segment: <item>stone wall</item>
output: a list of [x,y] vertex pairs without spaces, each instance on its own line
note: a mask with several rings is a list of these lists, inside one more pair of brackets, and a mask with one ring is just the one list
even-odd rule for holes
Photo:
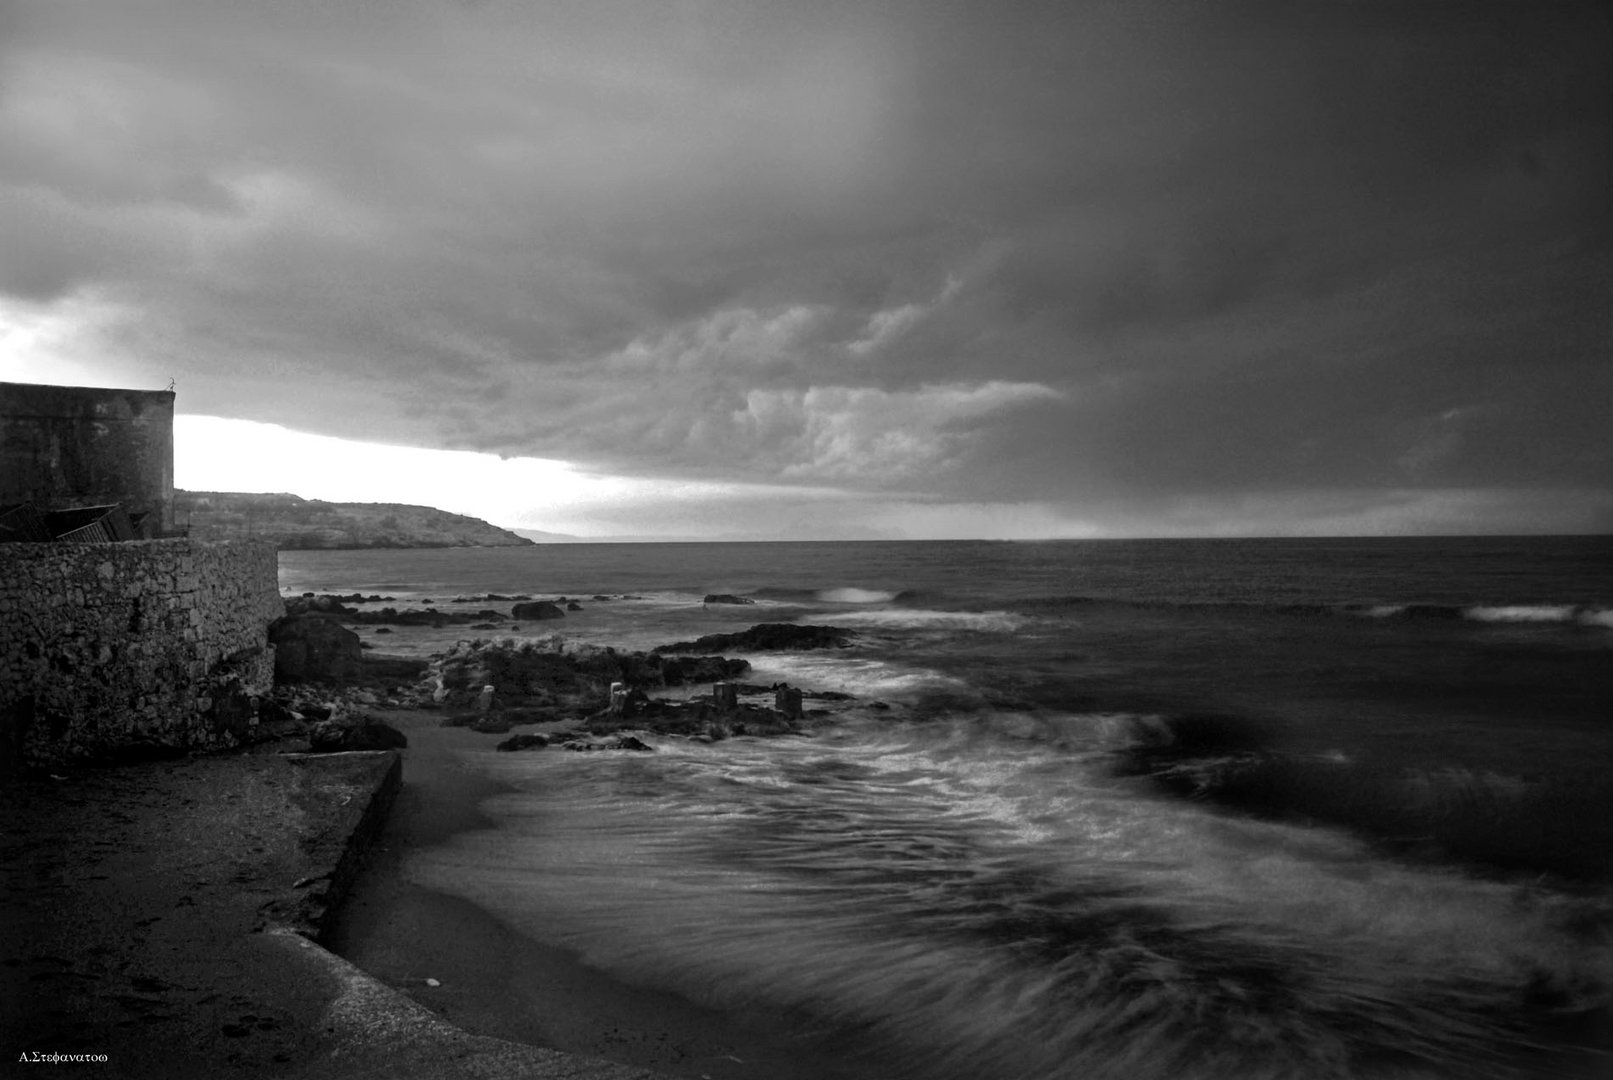
[[266,627],[285,610],[278,592],[276,551],[259,541],[204,542],[167,539],[110,544],[0,544],[0,752],[11,766],[117,756],[133,752],[227,747],[242,742],[253,721],[241,690],[263,692],[273,684],[273,655]]

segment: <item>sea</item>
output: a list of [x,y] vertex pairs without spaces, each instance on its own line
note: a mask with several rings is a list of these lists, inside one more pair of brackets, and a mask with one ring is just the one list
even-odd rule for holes
[[[856,701],[797,736],[698,741],[652,737],[656,753],[470,753],[503,788],[481,808],[489,824],[408,856],[411,881],[470,901],[532,939],[567,949],[610,976],[723,1010],[768,1010],[845,1050],[844,1075],[946,1080],[1613,1077],[1613,537],[1590,537],[539,545],[525,548],[281,553],[282,590],[389,595],[402,608],[491,593],[576,599],[582,610],[512,634],[638,649],[770,621],[830,625],[857,631],[848,649],[750,654],[752,680],[853,695]],[[468,637],[511,634],[454,627],[391,634],[386,651],[431,654]],[[713,592],[745,597],[747,606],[702,603]]]

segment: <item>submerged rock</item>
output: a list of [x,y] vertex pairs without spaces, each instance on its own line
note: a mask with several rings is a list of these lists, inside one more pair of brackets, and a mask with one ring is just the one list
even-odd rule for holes
[[734,649],[748,651],[793,650],[847,647],[856,635],[855,631],[838,627],[781,623],[758,624],[742,632],[706,635],[692,641],[659,646],[654,649],[655,653],[683,653],[699,651]]
[[755,605],[755,600],[732,594],[707,594],[703,599],[703,604],[750,605]]
[[548,747],[550,739],[542,734],[529,733],[514,735],[496,744],[495,750],[509,752]]
[[511,611],[511,617],[515,619],[534,620],[551,620],[565,617],[565,611],[558,605],[549,601],[537,601],[515,604]]

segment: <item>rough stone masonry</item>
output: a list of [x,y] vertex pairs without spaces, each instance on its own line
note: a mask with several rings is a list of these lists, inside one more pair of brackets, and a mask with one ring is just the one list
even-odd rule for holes
[[112,544],[0,544],[0,771],[149,750],[218,749],[243,742],[252,718],[215,708],[214,696],[231,686],[259,694],[273,685],[273,654],[266,628],[285,611],[278,590],[276,551],[264,542],[248,540],[206,543],[180,538]]

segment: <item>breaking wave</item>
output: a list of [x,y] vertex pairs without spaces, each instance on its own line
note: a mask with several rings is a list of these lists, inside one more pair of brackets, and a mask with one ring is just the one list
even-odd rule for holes
[[846,626],[886,629],[951,630],[1008,633],[1015,631],[1025,624],[1025,618],[1006,611],[948,611],[899,608],[836,614],[835,621]]
[[1025,614],[1055,614],[1095,607],[1144,609],[1265,612],[1288,615],[1343,615],[1363,618],[1573,625],[1613,628],[1613,607],[1584,604],[1471,604],[1356,602],[1334,604],[1135,600],[1073,595],[1034,598],[1017,603],[1015,607]]
[[891,592],[850,587],[842,587],[819,591],[816,595],[817,600],[829,603],[869,604],[891,602],[897,595]]

